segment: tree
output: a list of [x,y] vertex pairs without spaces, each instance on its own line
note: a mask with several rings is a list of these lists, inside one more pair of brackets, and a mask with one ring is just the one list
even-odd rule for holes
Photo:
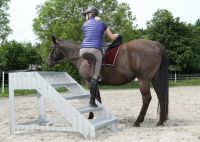
[[4,53],[6,52],[2,49],[4,48],[0,48],[0,56],[1,54],[0,59],[0,71],[3,71],[6,67],[7,60]]
[[193,58],[191,58],[189,66],[187,70],[189,72],[198,72],[199,74],[200,68],[200,43],[199,45],[200,37],[200,19],[197,19],[196,23],[193,25],[190,24],[189,27],[190,27],[190,31],[192,31],[191,41],[191,45],[193,52]]
[[150,39],[155,40],[161,43],[166,47],[168,56],[169,58],[169,68],[181,71],[188,70],[186,69],[190,66],[190,62],[193,57],[193,52],[194,54],[191,44],[191,40],[192,32],[190,27],[185,23],[180,21],[180,18],[174,18],[172,14],[172,13],[167,10],[160,10],[160,9],[155,12],[151,21],[147,22],[147,37]]
[[[84,19],[81,13],[89,6],[93,5],[98,8],[101,12],[100,16],[103,21],[106,21],[107,24],[111,26],[111,30],[115,33],[123,34],[122,35],[125,41],[132,39],[136,37],[134,33],[138,33],[134,31],[133,23],[136,18],[132,16],[129,5],[123,3],[119,4],[116,0],[85,0],[84,2],[80,0],[47,0],[43,5],[38,7],[38,17],[34,19],[33,27],[36,34],[41,41],[41,45],[42,49],[41,53],[44,60],[46,60],[48,53],[48,48],[52,44],[51,37],[53,34],[60,39],[70,40],[77,41],[81,41],[83,37],[81,33],[82,33],[81,29],[83,22],[84,24]],[[68,72],[70,74],[70,66]],[[63,70],[63,68],[60,69]]]
[[37,51],[37,48],[35,48],[30,44],[32,43],[19,43],[15,41],[12,41],[4,43],[0,49],[0,55],[1,53],[0,60],[1,60],[0,65],[0,70],[2,71],[17,70],[24,69],[28,69],[29,65],[33,64],[36,65],[40,65],[41,63],[41,58]]
[[7,12],[8,8],[9,10],[8,3],[10,0],[0,0],[0,43],[3,43],[6,39],[6,38],[11,32],[11,30],[9,26],[8,27],[9,21],[8,16],[9,16]]

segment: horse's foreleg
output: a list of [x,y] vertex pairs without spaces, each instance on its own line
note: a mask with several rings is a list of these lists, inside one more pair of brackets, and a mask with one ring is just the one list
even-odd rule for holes
[[139,84],[141,95],[142,93],[142,98],[143,104],[141,110],[137,119],[134,124],[135,126],[139,127],[141,122],[145,121],[144,120],[144,118],[146,114],[148,107],[152,97],[151,98],[150,87],[150,83],[149,81],[139,80]]
[[[96,100],[100,102],[101,104],[101,98],[100,93],[98,88],[97,87],[96,96]],[[90,112],[88,118],[89,119],[93,119],[94,115],[94,113],[92,112]]]

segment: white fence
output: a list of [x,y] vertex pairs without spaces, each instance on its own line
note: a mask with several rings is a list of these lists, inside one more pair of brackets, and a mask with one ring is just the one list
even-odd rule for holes
[[200,74],[170,74],[169,77],[169,81],[174,81],[175,84],[178,80],[179,83],[179,81],[192,80],[199,80],[200,78]]
[[21,71],[26,72],[31,70],[12,70],[14,71],[5,72],[7,71],[3,71],[1,72],[0,70],[0,76],[1,88],[0,86],[1,90],[1,94],[4,94],[5,88],[5,86],[8,86],[8,74],[14,72],[23,72]]

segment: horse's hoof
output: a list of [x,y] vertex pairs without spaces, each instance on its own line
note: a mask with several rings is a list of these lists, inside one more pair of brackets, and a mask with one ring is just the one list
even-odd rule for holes
[[135,127],[140,127],[140,123],[136,122],[134,124]]
[[164,126],[163,122],[159,122],[158,121],[157,126]]
[[90,112],[88,118],[89,119],[93,119],[94,115],[92,112]]

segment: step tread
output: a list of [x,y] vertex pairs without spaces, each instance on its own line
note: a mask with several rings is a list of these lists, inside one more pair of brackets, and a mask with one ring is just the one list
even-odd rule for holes
[[90,96],[90,94],[82,94],[78,95],[73,95],[65,96],[63,97],[67,100],[75,99],[79,99],[86,98]]
[[50,84],[54,87],[68,87],[76,85],[78,85],[78,83],[52,83]]
[[104,108],[100,107],[84,107],[82,108],[78,108],[79,112],[82,113],[92,112],[96,111],[100,111]]
[[95,129],[102,128],[100,127],[108,126],[109,125],[117,122],[117,119],[115,118],[107,118],[109,119],[105,119],[97,121],[93,121],[92,124],[94,125]]

